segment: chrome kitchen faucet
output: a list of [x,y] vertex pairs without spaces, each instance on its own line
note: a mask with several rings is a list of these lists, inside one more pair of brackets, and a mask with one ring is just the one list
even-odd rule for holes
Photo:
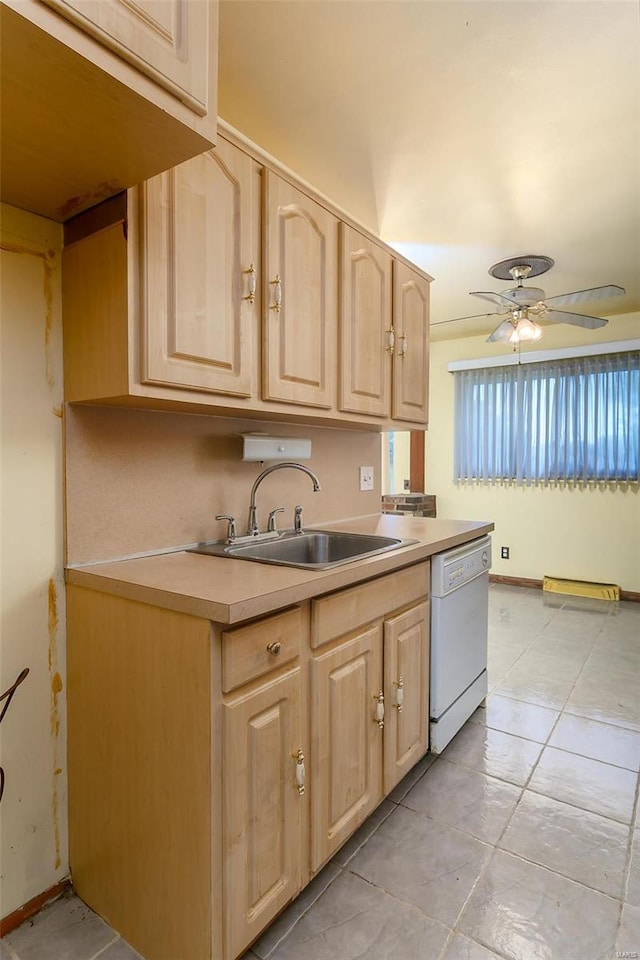
[[264,479],[270,474],[281,469],[295,469],[303,472],[312,480],[314,493],[321,490],[321,485],[315,473],[305,466],[301,464],[293,462],[282,462],[273,465],[263,470],[256,479],[251,490],[247,535],[252,536],[258,536],[259,530],[257,520],[256,497],[258,488]]

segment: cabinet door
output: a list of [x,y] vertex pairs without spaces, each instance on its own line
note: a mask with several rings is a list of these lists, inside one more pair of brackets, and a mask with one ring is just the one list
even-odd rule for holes
[[429,605],[424,602],[386,621],[384,625],[384,679],[385,703],[384,782],[384,791],[387,795],[428,749],[429,685]]
[[315,871],[333,854],[382,799],[382,743],[383,731],[376,719],[377,698],[382,688],[382,625],[375,624],[364,629],[336,648],[311,660],[312,731],[312,789],[311,868]]
[[393,393],[392,418],[426,425],[428,421],[429,326],[429,283],[400,261],[393,261],[393,309],[396,340],[393,364]]
[[322,207],[270,171],[264,171],[265,212],[264,217],[264,332],[263,355],[263,398],[330,409],[335,403],[337,316],[337,219]]
[[232,145],[221,141],[217,148],[171,169],[143,185],[141,205],[142,248],[141,253],[142,381],[239,396],[250,396],[253,388],[255,314],[259,307],[250,296],[257,263],[257,239],[253,233],[251,192],[254,188],[252,159]]
[[340,237],[340,311],[339,410],[388,417],[390,413],[391,365],[390,349],[391,324],[391,255],[347,225],[342,223]]
[[299,666],[284,675],[225,703],[223,709],[223,830],[225,956],[238,956],[301,887],[301,809],[304,802],[296,781],[296,754],[302,747],[300,721],[300,670]]
[[216,67],[218,0],[194,3],[187,0],[91,0],[43,0],[50,6],[171,93],[201,115],[217,108],[210,100],[210,75]]

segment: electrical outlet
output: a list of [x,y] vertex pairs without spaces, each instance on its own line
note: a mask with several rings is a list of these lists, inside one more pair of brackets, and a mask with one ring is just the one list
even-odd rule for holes
[[374,488],[374,470],[373,466],[360,466],[360,491],[372,491]]
[[403,488],[406,492],[410,490],[410,480],[404,478],[403,483]]
[[509,559],[510,553],[510,548],[506,546],[502,546],[501,549],[501,558],[504,559]]

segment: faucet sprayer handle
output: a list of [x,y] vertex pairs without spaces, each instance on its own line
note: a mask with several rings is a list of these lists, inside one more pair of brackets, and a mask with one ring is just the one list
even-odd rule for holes
[[270,532],[277,532],[276,523],[276,515],[281,512],[284,512],[284,507],[280,507],[273,510],[269,513],[267,531]]
[[297,533],[302,533],[302,513],[303,509],[301,505],[296,505],[294,509],[294,531]]
[[235,518],[230,515],[216,515],[215,519],[219,521],[225,520],[228,524],[227,531],[227,536],[226,538],[229,543],[233,542],[236,538],[236,533]]

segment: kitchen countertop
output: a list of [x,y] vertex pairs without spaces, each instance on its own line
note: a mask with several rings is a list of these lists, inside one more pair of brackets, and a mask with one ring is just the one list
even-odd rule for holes
[[227,624],[231,624],[266,614],[298,602],[378,576],[427,559],[432,555],[491,533],[495,525],[491,522],[465,521],[376,514],[370,516],[318,525],[322,529],[414,539],[416,543],[385,554],[349,563],[325,571],[312,571],[248,561],[190,553],[180,550],[67,568],[66,579],[68,583],[131,599]]

